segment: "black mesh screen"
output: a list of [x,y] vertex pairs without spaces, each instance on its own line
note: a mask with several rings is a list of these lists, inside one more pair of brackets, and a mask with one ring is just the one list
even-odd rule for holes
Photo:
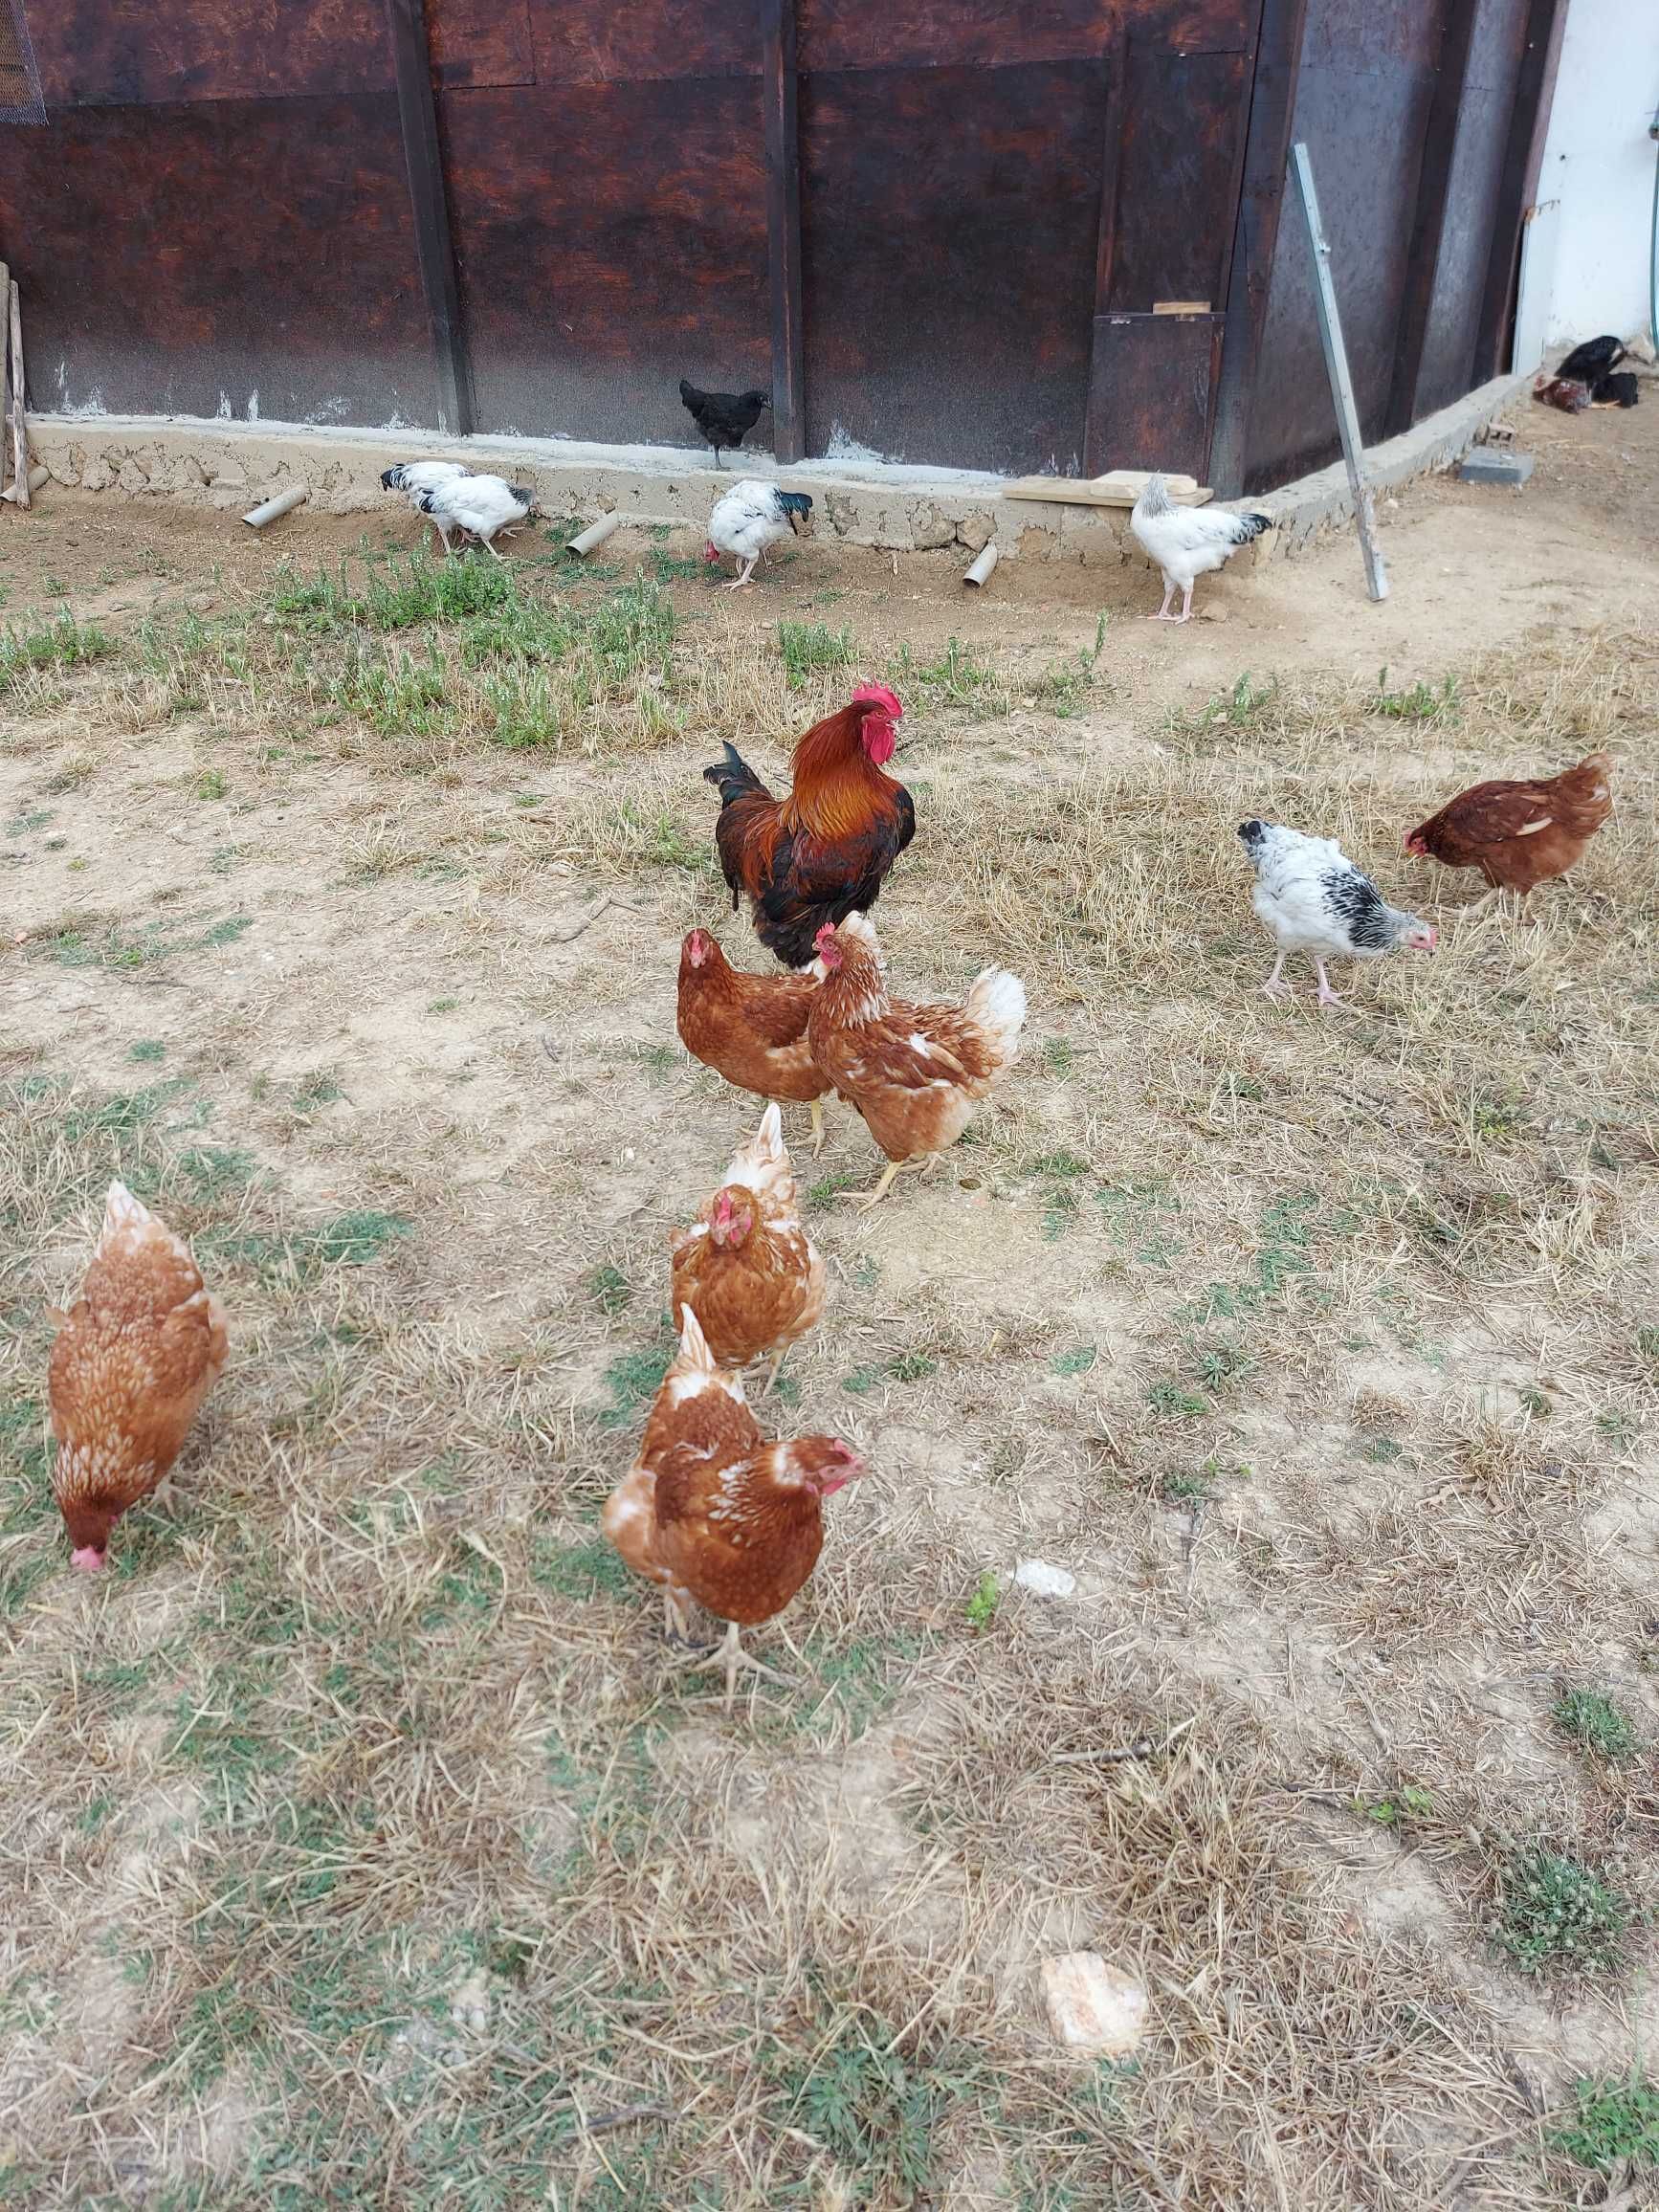
[[46,116],[35,64],[23,11],[23,0],[0,0],[0,123],[45,123]]

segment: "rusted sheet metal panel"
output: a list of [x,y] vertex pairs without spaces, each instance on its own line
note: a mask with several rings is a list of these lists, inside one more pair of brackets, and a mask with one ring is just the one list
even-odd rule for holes
[[452,218],[479,429],[610,440],[687,443],[694,435],[677,395],[679,376],[724,390],[771,386],[764,159],[759,88],[752,79],[661,80],[440,94]]
[[519,86],[535,82],[535,67],[529,0],[425,0],[425,22],[434,85],[445,88]]
[[624,82],[665,77],[759,77],[761,66],[761,40],[755,8],[730,0],[716,6],[708,0],[531,0],[536,78],[542,84],[557,81],[583,83]]
[[1521,63],[1527,18],[1526,0],[1480,0],[1464,88],[1425,343],[1415,392],[1413,419],[1418,419],[1458,397],[1477,381],[1475,357],[1482,295],[1499,206],[1503,162]]
[[897,458],[1023,471],[1080,467],[1095,268],[1106,87],[1104,69],[1094,63],[815,74],[803,80],[801,113],[808,451],[824,453],[834,436]]
[[1131,43],[1117,198],[1117,219],[1109,307],[1116,312],[1149,312],[1159,299],[1203,300],[1219,310],[1224,303],[1250,76],[1250,56],[1240,53],[1182,56],[1147,53]]
[[[1311,0],[1293,134],[1310,144],[1363,432],[1368,442],[1382,434],[1406,283],[1417,186],[1432,94],[1439,0]],[[1334,458],[1339,450],[1317,331],[1306,238],[1298,225],[1280,225],[1251,417],[1247,490],[1275,484]],[[1335,51],[1345,56],[1338,63],[1311,58]]]
[[1101,473],[1119,468],[1158,469],[1203,477],[1225,319],[1221,314],[1189,317],[1118,314],[1096,319],[1089,406],[1090,449]]
[[49,7],[31,1],[28,13],[48,108],[362,93],[390,88],[392,73],[381,0],[54,0]]
[[100,402],[111,411],[248,415],[252,394],[262,417],[363,424],[432,419],[431,369],[395,99],[390,94],[344,99],[204,102],[136,109],[83,108],[59,113],[46,129],[10,133],[0,179],[0,229],[27,300],[33,404],[48,409]]
[[1122,31],[1149,48],[1189,52],[1236,49],[1248,44],[1257,0],[1038,0],[1014,8],[1005,0],[800,0],[801,66],[813,71],[1015,65],[1102,56]]

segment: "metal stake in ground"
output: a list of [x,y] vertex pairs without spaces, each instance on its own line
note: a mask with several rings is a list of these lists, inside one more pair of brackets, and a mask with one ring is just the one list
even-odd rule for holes
[[1363,477],[1363,450],[1331,270],[1331,250],[1324,233],[1307,146],[1298,141],[1292,147],[1291,166],[1300,198],[1314,263],[1316,305],[1321,340],[1356,514],[1370,598],[1379,603],[1388,596],[1387,570],[1378,542],[1373,497]]
[[11,409],[14,476],[13,490],[17,506],[25,510],[31,505],[30,472],[25,413],[25,376],[21,323],[19,289],[15,279],[11,279],[9,289],[9,321],[11,390]]

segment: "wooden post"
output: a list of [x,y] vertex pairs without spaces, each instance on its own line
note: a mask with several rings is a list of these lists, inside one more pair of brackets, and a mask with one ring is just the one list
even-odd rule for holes
[[1356,515],[1370,596],[1379,603],[1388,596],[1388,584],[1382,550],[1377,543],[1374,503],[1363,475],[1363,450],[1331,270],[1331,252],[1324,232],[1306,144],[1297,141],[1292,148],[1292,162],[1304,214],[1315,271],[1316,309]]
[[1392,436],[1409,429],[1417,411],[1418,389],[1449,208],[1449,192],[1478,0],[1450,0],[1443,32],[1417,188],[1415,210],[1384,432]]
[[[9,395],[9,343],[10,277],[9,264],[0,259],[0,488],[6,487],[7,474],[6,452],[6,427],[10,419]],[[10,491],[0,490],[0,497],[11,498]]]
[[19,286],[13,278],[9,282],[9,314],[11,378],[11,416],[14,478],[12,488],[15,502],[20,509],[28,509],[32,501],[25,410],[26,383],[22,339]]
[[436,391],[437,429],[453,435],[470,436],[475,429],[474,400],[460,311],[458,283],[449,222],[436,109],[422,0],[386,0],[417,254],[428,308]]
[[1530,0],[1523,50],[1497,194],[1491,246],[1472,368],[1477,383],[1502,373],[1507,358],[1506,338],[1517,272],[1521,231],[1536,196],[1567,11],[1567,0]]
[[1258,369],[1284,190],[1308,0],[1263,0],[1250,107],[1244,171],[1234,234],[1208,467],[1204,473],[1219,497],[1232,498],[1242,495],[1249,459],[1250,420]]
[[1106,468],[1106,431],[1100,389],[1106,369],[1102,355],[1103,321],[1109,314],[1117,231],[1117,212],[1128,55],[1128,32],[1118,29],[1107,56],[1107,78],[1090,379],[1083,438],[1083,474],[1092,479]]
[[773,444],[775,457],[782,463],[799,462],[806,454],[802,249],[800,192],[796,19],[794,0],[761,0],[762,64],[771,333]]

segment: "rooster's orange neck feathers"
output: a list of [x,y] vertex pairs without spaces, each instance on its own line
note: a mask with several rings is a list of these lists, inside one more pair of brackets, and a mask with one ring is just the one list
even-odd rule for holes
[[871,762],[861,740],[866,706],[849,705],[812,726],[798,742],[792,762],[792,790],[780,808],[781,828],[792,834],[802,830],[822,841],[852,837],[868,824],[873,806],[885,810],[896,806],[897,785]]

